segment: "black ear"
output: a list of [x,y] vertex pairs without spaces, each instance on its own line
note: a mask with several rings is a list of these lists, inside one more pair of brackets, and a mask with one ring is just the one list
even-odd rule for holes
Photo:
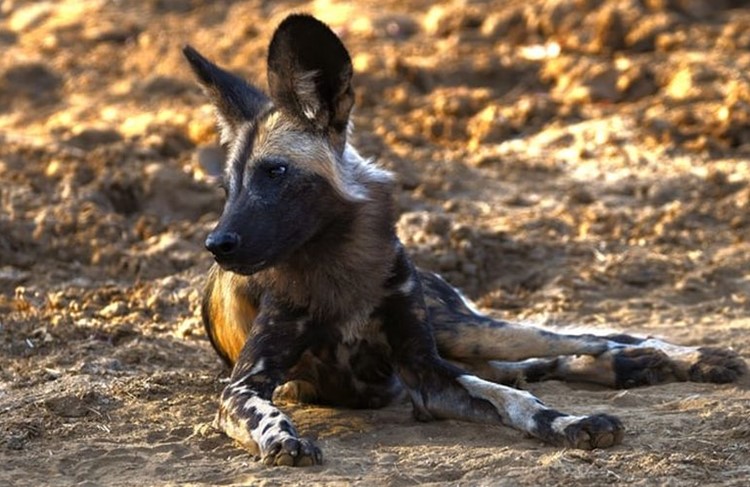
[[250,85],[242,79],[220,68],[209,61],[191,46],[187,45],[183,48],[183,53],[201,84],[215,106],[220,133],[221,143],[225,145],[231,142],[237,136],[237,128],[241,123],[255,119],[263,108],[270,100],[258,89]]
[[344,45],[328,26],[311,16],[296,14],[288,17],[279,25],[270,43],[268,55],[268,78],[270,94],[275,104],[283,111],[313,125],[317,129],[332,130],[339,135],[345,135],[350,112],[354,101],[353,91],[351,86],[352,70],[351,59]]

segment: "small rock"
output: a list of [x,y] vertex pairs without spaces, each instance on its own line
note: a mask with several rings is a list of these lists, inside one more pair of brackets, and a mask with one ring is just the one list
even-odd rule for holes
[[562,38],[574,33],[580,25],[582,16],[577,5],[578,2],[558,1],[541,2],[541,6],[528,8],[525,12],[525,17],[528,30],[532,32],[540,32],[544,37],[558,36]]
[[178,324],[177,328],[174,333],[178,338],[185,339],[198,335],[202,330],[202,323],[199,317],[189,317],[184,320]]
[[75,147],[86,150],[92,149],[102,145],[106,145],[118,142],[122,140],[122,135],[114,129],[101,129],[76,127],[75,134],[66,140],[67,143]]
[[473,147],[486,143],[497,143],[503,141],[513,134],[513,129],[510,121],[505,116],[501,107],[497,105],[493,104],[488,106],[476,115],[470,119],[467,125],[467,132],[470,138],[470,145]]
[[142,95],[154,96],[175,97],[191,90],[193,85],[179,79],[171,77],[158,75],[147,77],[147,78],[137,84],[137,89]]
[[21,32],[30,30],[38,26],[52,14],[54,13],[54,2],[48,1],[42,1],[38,2],[30,2],[23,6],[19,5],[12,11],[8,21],[8,25],[10,29],[16,32]]
[[621,98],[617,88],[617,84],[619,77],[619,73],[614,69],[597,70],[589,79],[585,81],[584,87],[586,88],[588,101],[603,101],[616,102]]
[[109,203],[115,212],[125,215],[132,215],[141,209],[142,202],[141,199],[143,191],[142,185],[142,181],[130,174],[126,174],[122,172],[116,172],[109,178],[99,182],[100,189],[98,194],[104,198]]
[[103,308],[99,310],[98,315],[103,318],[107,319],[116,317],[124,315],[128,312],[128,307],[126,303],[122,301],[114,301]]
[[610,400],[613,405],[617,407],[625,407],[642,406],[642,399],[637,393],[628,390],[624,390],[614,393]]
[[464,117],[473,115],[481,108],[486,105],[492,94],[489,89],[470,89],[466,87],[452,87],[450,88],[438,88],[431,93],[430,97],[434,111],[439,115],[453,117]]
[[716,73],[704,66],[700,66],[697,64],[686,64],[679,68],[669,79],[667,84],[664,88],[665,93],[670,97],[677,100],[684,100],[704,96],[708,94],[704,85],[716,78]]
[[63,80],[52,68],[40,63],[27,63],[9,67],[0,76],[0,100],[1,112],[7,110],[11,103],[19,101],[24,101],[34,106],[38,106],[58,102],[60,95],[60,91],[63,85]]
[[6,287],[10,289],[17,287],[27,281],[31,276],[30,272],[26,271],[10,266],[3,266],[0,270],[0,287]]
[[456,255],[452,252],[448,252],[439,256],[437,260],[437,264],[440,270],[443,271],[453,270],[457,268],[458,264],[458,260]]
[[377,16],[365,16],[359,17],[352,21],[348,22],[348,30],[353,33],[361,37],[367,38],[388,37],[395,39],[403,40],[409,38],[419,31],[419,25],[410,15],[390,14],[384,14]]
[[70,418],[84,417],[93,411],[88,405],[85,400],[74,395],[70,394],[71,395],[63,395],[46,399],[43,403],[49,411],[61,417]]
[[220,204],[215,191],[204,184],[196,182],[190,174],[170,164],[153,163],[146,167],[144,173],[144,189],[145,207],[150,212],[166,218],[181,218],[196,219],[208,211],[220,209]]
[[82,37],[85,39],[94,43],[104,43],[123,44],[136,38],[143,28],[137,25],[102,24],[97,23],[84,30]]
[[0,45],[4,45],[7,46],[15,44],[18,40],[18,35],[11,31],[6,29],[0,28]]
[[596,53],[611,53],[623,49],[625,46],[626,29],[620,12],[614,8],[608,8],[600,12],[597,20],[595,34],[591,46],[592,51]]
[[626,99],[630,101],[634,101],[644,97],[652,95],[658,91],[658,87],[654,73],[649,69],[642,66],[634,65],[619,74],[616,87],[619,93]]
[[742,51],[746,51],[750,50],[750,22],[732,22],[725,24],[720,36],[716,43],[716,49],[721,52]]
[[487,16],[482,24],[480,32],[484,36],[493,40],[500,40],[514,44],[519,44],[525,41],[527,34],[526,22],[523,13],[523,5],[519,5],[518,7],[510,9],[506,8],[498,12],[491,13]]
[[527,95],[521,97],[513,104],[508,106],[493,104],[489,105],[483,110],[469,120],[467,127],[467,133],[470,138],[469,146],[475,149],[481,144],[502,142],[512,136],[541,128],[553,118],[558,112],[560,105],[549,97],[540,95]]
[[22,450],[27,442],[27,437],[23,435],[9,435],[5,440],[5,447],[10,450]]
[[665,32],[658,36],[655,41],[655,47],[658,52],[668,52],[675,51],[684,47],[688,43],[689,39],[688,34],[683,30],[678,30],[676,31],[671,31]]
[[480,28],[484,20],[485,15],[479,7],[467,5],[463,2],[455,2],[454,4],[444,5],[436,5],[430,8],[423,20],[424,30],[430,35],[442,37],[446,37],[461,30],[474,29]]
[[359,73],[374,73],[381,72],[386,66],[383,57],[369,52],[361,52],[355,54],[352,60],[352,63],[355,71]]
[[581,187],[576,187],[571,190],[568,195],[568,199],[571,203],[579,205],[588,205],[594,202],[595,198],[589,190],[585,188]]
[[197,145],[213,143],[216,139],[216,124],[214,116],[211,110],[201,110],[193,113],[193,114],[187,127],[188,137],[193,143]]
[[127,116],[120,124],[118,128],[122,135],[127,138],[131,138],[140,137],[149,132],[151,127],[155,121],[154,113],[146,112],[132,114]]
[[424,230],[430,233],[436,234],[442,236],[446,236],[450,228],[451,222],[450,218],[446,215],[442,214],[430,214],[427,219],[424,226]]
[[665,11],[669,10],[683,14],[696,19],[704,19],[709,18],[722,10],[727,8],[732,4],[732,0],[645,0],[645,4],[649,9]]
[[657,45],[657,39],[662,35],[671,31],[678,23],[677,18],[672,14],[662,12],[658,12],[651,15],[645,15],[639,18],[625,38],[625,43],[628,48],[638,52],[647,52],[655,50]]
[[93,375],[108,375],[114,372],[122,371],[124,367],[121,361],[117,358],[105,357],[98,357],[100,358],[86,359],[77,369],[82,373]]
[[422,93],[426,93],[430,92],[434,84],[434,81],[428,70],[412,62],[400,58],[399,57],[393,65],[393,68],[396,74],[404,78],[415,88]]
[[391,15],[380,19],[380,22],[384,24],[384,30],[390,37],[400,39],[406,39],[416,34],[419,30],[419,25],[411,16],[403,15]]
[[468,262],[463,261],[461,264],[461,272],[463,272],[466,276],[471,277],[477,277],[478,270],[478,266],[475,264]]

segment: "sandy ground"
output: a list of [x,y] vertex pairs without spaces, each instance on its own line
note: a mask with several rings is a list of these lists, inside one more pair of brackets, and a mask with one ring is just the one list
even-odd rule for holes
[[0,10],[0,485],[352,484],[369,485],[746,485],[750,474],[750,381],[721,386],[689,383],[617,391],[553,382],[525,386],[549,403],[572,412],[608,412],[622,417],[628,433],[622,446],[590,452],[551,448],[509,429],[452,422],[416,423],[406,403],[371,412],[293,406],[292,415],[304,433],[317,437],[327,459],[322,466],[299,470],[263,467],[210,426],[225,372],[211,350],[197,314],[201,278],[211,262],[201,243],[221,210],[221,194],[212,177],[220,166],[211,111],[181,58],[180,47],[187,41],[221,63],[264,85],[265,48],[275,25],[291,10],[313,12],[335,28],[353,53],[357,83],[356,144],[400,176],[400,233],[420,264],[441,272],[491,313],[510,318],[658,335],[683,344],[731,347],[750,359],[750,10],[731,0],[372,1],[267,2],[263,1],[2,1]]

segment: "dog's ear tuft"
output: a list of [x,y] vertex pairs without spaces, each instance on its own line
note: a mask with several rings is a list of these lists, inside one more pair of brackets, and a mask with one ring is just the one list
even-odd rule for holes
[[317,129],[332,130],[339,135],[345,135],[354,98],[351,81],[353,71],[350,57],[345,47],[333,31],[323,23],[308,15],[294,14],[286,18],[279,26],[273,36],[268,53],[268,78],[270,94],[275,104],[283,111],[310,124]]
[[237,129],[243,122],[250,121],[256,118],[265,105],[269,104],[269,99],[259,90],[249,84],[239,77],[220,68],[205,58],[200,53],[187,44],[183,49],[183,54],[188,61],[199,82],[215,106],[221,141],[223,145],[229,144],[237,135]]

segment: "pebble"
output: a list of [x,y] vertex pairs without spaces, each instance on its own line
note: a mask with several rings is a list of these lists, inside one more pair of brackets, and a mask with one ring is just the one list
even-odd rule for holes
[[620,12],[614,8],[609,8],[602,11],[599,15],[597,26],[592,44],[592,51],[598,53],[612,53],[625,47],[625,43],[626,29]]
[[103,308],[99,310],[98,315],[103,318],[107,319],[116,317],[124,315],[128,312],[128,307],[126,303],[122,301],[114,301]]
[[433,36],[444,37],[456,33],[461,30],[472,29],[480,29],[484,20],[485,14],[479,6],[474,6],[468,5],[464,2],[459,1],[446,5],[435,5],[429,9],[423,20],[424,31]]
[[639,52],[646,52],[655,51],[657,44],[657,39],[661,36],[669,32],[679,23],[673,14],[662,12],[657,12],[652,15],[644,16],[638,20],[628,33],[625,39],[625,43],[629,49]]

